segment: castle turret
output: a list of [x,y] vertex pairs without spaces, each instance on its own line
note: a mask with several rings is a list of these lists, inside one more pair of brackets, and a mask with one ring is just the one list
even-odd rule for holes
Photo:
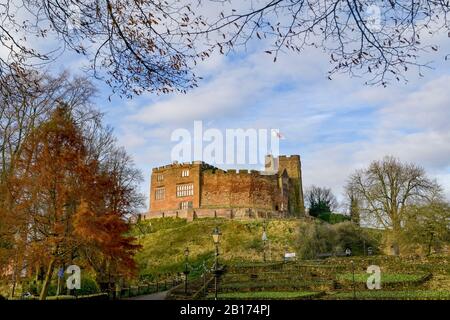
[[283,155],[278,157],[278,171],[281,175],[285,169],[289,177],[290,188],[289,189],[289,211],[294,214],[303,216],[305,214],[302,182],[301,161],[299,155],[283,156]]

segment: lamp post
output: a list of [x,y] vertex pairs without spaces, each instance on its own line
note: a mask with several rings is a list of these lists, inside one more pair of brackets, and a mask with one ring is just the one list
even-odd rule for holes
[[263,261],[266,262],[266,243],[268,239],[266,232],[266,222],[264,222],[263,227],[262,242],[263,240]]
[[185,269],[183,273],[184,273],[185,277],[185,295],[187,295],[188,287],[188,273],[189,275],[188,262],[189,250],[187,247],[184,252],[185,258]]
[[214,266],[215,286],[215,300],[217,300],[218,288],[218,279],[220,271],[219,270],[218,262],[219,250],[218,246],[220,241],[221,233],[218,227],[216,227],[213,231],[212,235],[214,244],[215,244],[215,261]]

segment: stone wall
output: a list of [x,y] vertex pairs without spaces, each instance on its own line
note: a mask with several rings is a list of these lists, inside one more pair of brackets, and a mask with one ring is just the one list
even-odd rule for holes
[[277,175],[262,175],[255,171],[239,170],[241,171],[231,170],[226,171],[220,170],[205,170],[201,178],[201,208],[254,208],[266,210],[275,210],[280,199],[277,195],[281,192],[278,187]]
[[171,210],[163,211],[151,212],[142,217],[145,219],[169,217],[176,217],[186,219],[189,221],[200,218],[211,218],[218,217],[216,218],[237,219],[257,219],[280,218],[284,218],[287,216],[285,214],[277,211],[268,211],[259,209],[251,208],[243,208],[213,209],[197,208],[199,209],[177,210]]

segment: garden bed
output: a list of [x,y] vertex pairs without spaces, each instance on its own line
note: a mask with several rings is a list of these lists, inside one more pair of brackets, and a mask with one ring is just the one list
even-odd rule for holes
[[248,281],[244,282],[224,283],[220,286],[221,291],[226,292],[233,292],[238,291],[242,292],[255,291],[265,291],[269,290],[280,291],[313,290],[319,289],[320,291],[334,289],[334,282],[327,280],[303,281],[291,281],[285,280],[283,281]]
[[[381,286],[385,288],[394,288],[405,287],[418,286],[422,284],[431,278],[431,274],[417,274],[385,273],[381,273]],[[344,287],[348,287],[352,286],[353,282],[353,273],[345,273],[343,274],[339,274],[335,277],[339,284],[343,285]],[[355,273],[355,282],[357,288],[365,288],[367,280],[371,274],[365,273]]]
[[[218,294],[218,299],[233,300],[288,300],[311,299],[316,298],[321,296],[325,293],[321,292],[317,292],[303,291],[295,292],[273,291],[261,291],[257,292],[238,292],[222,293]],[[208,298],[213,299],[215,295],[209,295]]]
[[[406,291],[404,290],[398,291],[370,290],[364,291],[356,291],[355,295],[357,300],[450,300],[450,291],[440,291],[422,290]],[[338,293],[332,294],[326,297],[328,299],[346,300],[353,299],[353,292],[340,292]]]

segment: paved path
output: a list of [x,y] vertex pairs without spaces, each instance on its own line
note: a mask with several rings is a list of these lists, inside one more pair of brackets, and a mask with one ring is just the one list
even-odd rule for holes
[[165,300],[166,296],[169,291],[162,291],[155,293],[146,295],[142,295],[134,297],[128,298],[125,300]]

